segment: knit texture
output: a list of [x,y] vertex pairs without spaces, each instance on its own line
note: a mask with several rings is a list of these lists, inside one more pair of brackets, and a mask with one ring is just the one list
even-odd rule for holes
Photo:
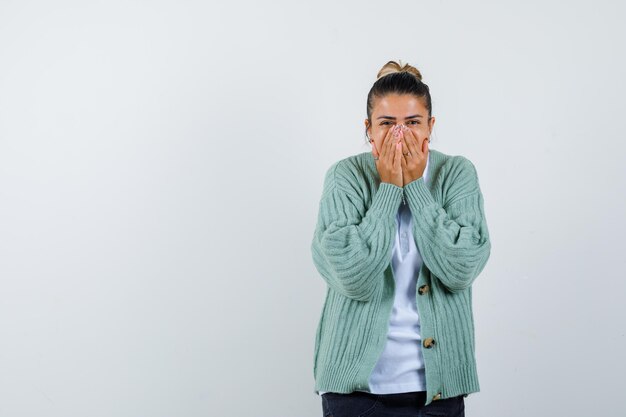
[[468,159],[459,155],[448,155],[430,148],[429,185],[422,176],[403,187],[381,182],[372,153],[366,152],[351,156],[334,163],[326,172],[316,226],[311,246],[313,263],[328,287],[315,338],[313,375],[315,380],[314,392],[325,391],[344,393],[368,389],[368,379],[384,347],[394,298],[395,283],[391,263],[392,252],[396,231],[396,215],[403,197],[409,206],[413,219],[413,235],[423,261],[417,280],[417,288],[427,285],[429,290],[415,296],[420,319],[422,341],[432,337],[436,343],[430,348],[423,348],[427,389],[426,406],[432,401],[480,391],[475,358],[475,345],[471,285],[486,265],[491,247],[476,168]]

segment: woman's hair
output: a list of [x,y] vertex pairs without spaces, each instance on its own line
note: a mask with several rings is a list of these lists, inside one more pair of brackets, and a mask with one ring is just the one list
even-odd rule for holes
[[389,61],[378,72],[376,80],[370,90],[367,97],[367,116],[371,127],[372,123],[371,118],[374,100],[385,96],[392,93],[399,94],[409,94],[424,100],[424,104],[428,111],[428,117],[430,118],[432,114],[432,105],[431,98],[428,86],[422,82],[422,75],[418,69],[406,63],[402,64],[395,61]]

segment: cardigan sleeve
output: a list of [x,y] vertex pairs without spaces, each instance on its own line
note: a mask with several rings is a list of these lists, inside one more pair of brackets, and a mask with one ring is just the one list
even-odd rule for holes
[[396,229],[396,215],[402,198],[403,188],[390,183],[380,183],[378,190],[374,195],[370,206],[364,212],[364,203],[358,192],[350,184],[349,177],[354,178],[355,172],[344,173],[339,160],[326,173],[316,226],[311,246],[312,257],[315,267],[330,288],[347,297],[360,301],[369,301],[382,283],[383,273],[390,263]]
[[404,189],[413,218],[413,234],[424,263],[431,273],[450,291],[454,293],[467,289],[482,271],[490,255],[491,245],[484,210],[484,203],[475,166],[464,156],[456,156],[450,167],[442,167],[441,178],[433,179],[449,185],[445,187],[443,207],[433,198],[422,177],[407,184]]

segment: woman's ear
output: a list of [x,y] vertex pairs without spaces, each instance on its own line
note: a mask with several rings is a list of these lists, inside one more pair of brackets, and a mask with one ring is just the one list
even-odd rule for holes
[[432,130],[435,122],[435,118],[436,117],[432,116],[429,121],[429,137],[432,133]]

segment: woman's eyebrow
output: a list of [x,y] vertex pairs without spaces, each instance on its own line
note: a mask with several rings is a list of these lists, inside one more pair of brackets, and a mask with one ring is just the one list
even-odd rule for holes
[[[387,116],[383,115],[384,116],[380,116],[376,119],[380,119],[382,118],[387,119],[391,119],[395,120],[396,118],[391,116]],[[416,115],[408,116],[404,119],[410,119],[414,118],[423,117],[423,116],[418,114]]]

